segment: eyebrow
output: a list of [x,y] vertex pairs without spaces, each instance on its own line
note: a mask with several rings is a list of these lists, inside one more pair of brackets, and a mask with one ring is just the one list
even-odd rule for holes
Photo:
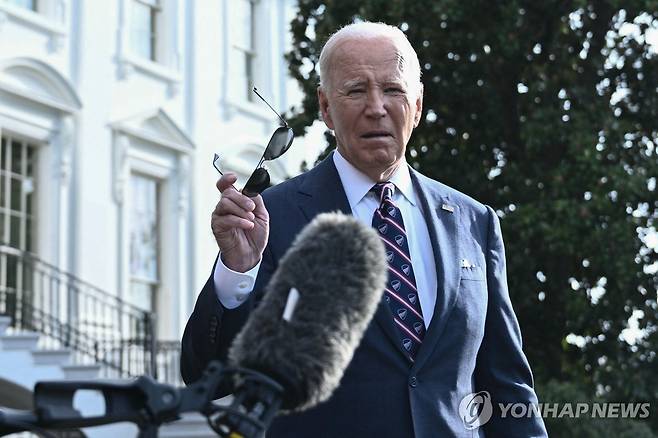
[[362,86],[366,84],[366,81],[365,81],[361,79],[356,79],[352,80],[349,80],[343,83],[343,86],[346,88],[350,88],[360,86]]
[[[401,78],[399,79],[388,79],[381,81],[381,85],[386,86],[391,86],[391,85],[407,87],[408,86],[407,81]],[[362,86],[365,86],[368,82],[361,79],[354,79],[352,80],[348,80],[343,83],[343,88],[350,88]]]

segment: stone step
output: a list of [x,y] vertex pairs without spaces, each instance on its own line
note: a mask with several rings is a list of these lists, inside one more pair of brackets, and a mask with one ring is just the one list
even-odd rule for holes
[[21,332],[8,335],[6,334],[0,336],[0,345],[2,349],[7,351],[16,350],[27,350],[31,351],[36,349],[40,336],[38,333],[32,332]]
[[64,365],[61,367],[64,373],[64,378],[68,380],[82,380],[93,379],[98,378],[101,370],[101,366],[97,364],[84,365],[74,364],[70,364],[68,365]]
[[69,365],[71,356],[71,351],[67,349],[58,349],[56,350],[40,350],[32,351],[33,360],[36,365]]
[[6,330],[9,326],[11,322],[11,317],[3,315],[1,316],[0,317],[0,336],[4,335]]

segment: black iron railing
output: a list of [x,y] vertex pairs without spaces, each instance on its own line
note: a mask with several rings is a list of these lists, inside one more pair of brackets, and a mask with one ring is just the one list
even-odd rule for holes
[[157,342],[154,315],[135,306],[41,260],[32,254],[6,245],[0,245],[0,314],[11,317],[11,326],[18,330],[33,330],[42,334],[40,341],[43,348],[69,348],[74,355],[73,362],[77,364],[97,363],[102,365],[103,377],[127,377],[147,374],[171,382],[179,382],[178,361],[180,351],[179,342]]

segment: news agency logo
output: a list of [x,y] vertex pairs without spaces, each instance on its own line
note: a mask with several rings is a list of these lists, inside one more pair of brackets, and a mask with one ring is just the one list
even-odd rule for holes
[[466,429],[473,430],[487,423],[490,419],[493,412],[493,408],[489,392],[485,391],[478,392],[469,394],[462,399],[459,406],[459,413],[464,425]]
[[[649,417],[651,412],[650,403],[626,403],[604,402],[587,403],[497,403],[497,414],[502,418],[529,418],[533,417],[550,418],[564,418],[568,419],[585,417],[594,418],[633,418],[645,419]],[[493,405],[489,391],[481,391],[466,395],[459,404],[459,414],[466,429],[472,430],[484,425],[490,420],[493,414]]]

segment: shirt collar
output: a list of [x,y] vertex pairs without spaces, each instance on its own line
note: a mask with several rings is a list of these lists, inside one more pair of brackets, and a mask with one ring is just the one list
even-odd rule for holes
[[[376,183],[346,160],[336,148],[333,155],[333,160],[344,188],[349,204],[352,209],[366,196],[375,183]],[[394,183],[397,189],[412,205],[416,206],[416,199],[408,167],[405,161],[395,172],[388,181]]]

